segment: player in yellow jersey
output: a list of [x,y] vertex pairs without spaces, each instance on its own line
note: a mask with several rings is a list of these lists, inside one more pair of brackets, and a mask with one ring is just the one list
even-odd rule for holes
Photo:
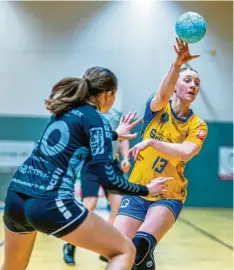
[[191,103],[194,101],[199,91],[200,81],[198,73],[195,70],[187,68],[182,68],[182,65],[195,58],[199,57],[199,55],[191,55],[189,51],[188,45],[177,38],[174,48],[176,53],[176,59],[173,63],[168,73],[159,87],[158,92],[150,97],[146,104],[142,134],[142,141],[129,150],[129,155],[134,157],[135,163],[129,181],[134,183],[147,185],[153,179],[160,176],[164,177],[169,176],[174,178],[173,180],[163,184],[161,194],[153,198],[148,196],[144,197],[128,196],[124,196],[115,221],[114,226],[132,240],[137,250],[136,260],[133,269],[138,270],[156,270],[153,253],[156,245],[173,225],[182,209],[187,193],[187,180],[184,176],[184,171],[186,162],[199,153],[208,130],[206,123],[199,118],[190,108]]

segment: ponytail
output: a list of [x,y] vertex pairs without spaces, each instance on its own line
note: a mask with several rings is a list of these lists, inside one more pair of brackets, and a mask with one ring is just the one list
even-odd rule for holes
[[56,84],[55,84],[49,97],[45,100],[46,108],[49,111],[55,116],[58,116],[63,114],[71,109],[80,105],[84,104],[86,100],[89,95],[89,87],[88,82],[86,79],[74,78],[64,78]]
[[94,104],[100,110],[100,105],[97,97],[102,93],[110,91],[117,90],[117,79],[114,73],[108,69],[97,66],[87,69],[82,79],[73,77],[69,78],[65,78],[60,81],[56,84],[54,86],[49,97],[45,100],[46,108],[49,111],[55,116],[59,116],[74,108],[84,104],[88,102]]

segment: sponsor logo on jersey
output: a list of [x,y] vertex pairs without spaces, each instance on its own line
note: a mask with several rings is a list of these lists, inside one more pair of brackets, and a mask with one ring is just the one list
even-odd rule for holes
[[93,156],[99,155],[104,153],[104,133],[103,128],[99,127],[95,128],[91,128],[90,131],[90,144],[91,152]]

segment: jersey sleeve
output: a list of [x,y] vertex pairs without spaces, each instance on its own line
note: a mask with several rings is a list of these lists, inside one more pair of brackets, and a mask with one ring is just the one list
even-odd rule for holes
[[146,103],[145,108],[144,119],[147,120],[151,121],[151,119],[158,113],[156,112],[152,112],[150,106],[152,100],[156,94],[154,94],[150,96]]
[[154,94],[150,96],[146,103],[144,115],[143,119],[143,123],[144,121],[143,126],[141,132],[141,136],[143,136],[143,134],[147,126],[150,122],[157,114],[159,112],[152,112],[150,106],[151,102],[155,95],[156,94]]
[[98,180],[102,187],[108,190],[109,192],[114,193],[125,194],[143,196],[147,196],[149,192],[148,188],[146,186],[138,184],[134,184],[125,179],[122,175],[123,174],[116,173],[115,170],[113,162],[100,162],[94,164],[90,166],[98,176]]
[[204,122],[202,122],[193,128],[192,129],[188,135],[185,141],[186,141],[192,142],[196,144],[200,147],[200,150],[206,138],[208,133],[208,127],[206,123]]

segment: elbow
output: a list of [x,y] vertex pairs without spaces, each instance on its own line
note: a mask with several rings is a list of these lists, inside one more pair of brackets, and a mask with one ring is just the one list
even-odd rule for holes
[[196,154],[190,151],[183,151],[181,154],[181,160],[186,162],[190,160],[191,158],[192,160],[192,157]]
[[198,154],[200,149],[197,145],[192,143],[192,146],[191,143],[186,143],[186,145],[183,145],[181,149],[181,160],[183,161],[187,161],[191,159],[196,155]]

